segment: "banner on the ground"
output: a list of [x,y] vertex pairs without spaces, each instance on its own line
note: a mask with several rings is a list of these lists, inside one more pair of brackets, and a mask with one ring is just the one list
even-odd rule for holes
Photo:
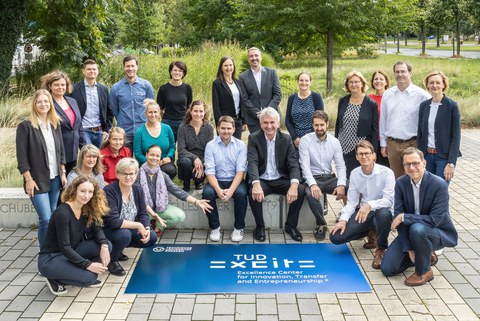
[[143,251],[127,287],[125,293],[149,294],[166,293],[186,293],[190,294],[213,293],[319,293],[348,292],[370,292],[371,288],[360,271],[351,253],[346,245],[321,244],[250,244],[246,245],[176,244],[158,244]]

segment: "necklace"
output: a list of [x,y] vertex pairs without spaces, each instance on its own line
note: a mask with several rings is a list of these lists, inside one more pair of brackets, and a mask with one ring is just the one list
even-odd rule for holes
[[225,79],[225,81],[229,84],[231,85],[235,82],[233,80],[229,80]]

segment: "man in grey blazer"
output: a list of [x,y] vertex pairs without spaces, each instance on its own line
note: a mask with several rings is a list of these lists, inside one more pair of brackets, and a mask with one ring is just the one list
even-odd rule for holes
[[112,127],[113,115],[108,105],[108,88],[96,81],[98,74],[98,65],[93,59],[87,59],[84,63],[82,72],[84,76],[84,80],[74,84],[71,96],[77,101],[82,119],[82,127],[83,127],[87,144],[93,144],[99,148],[103,140],[107,138],[109,129]]
[[264,67],[261,64],[262,57],[259,48],[253,47],[248,50],[248,61],[251,68],[240,74],[239,80],[242,102],[242,116],[248,126],[250,134],[260,129],[260,124],[258,116],[262,109],[268,107],[272,107],[279,113],[278,107],[282,98],[280,82],[275,69]]

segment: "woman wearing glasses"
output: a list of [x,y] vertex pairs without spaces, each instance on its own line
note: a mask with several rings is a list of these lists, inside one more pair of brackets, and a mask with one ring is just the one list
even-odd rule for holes
[[461,130],[460,125],[460,113],[457,103],[453,100],[447,97],[444,93],[449,87],[448,78],[441,72],[435,71],[428,74],[424,80],[424,85],[433,97],[420,105],[419,119],[417,137],[417,142],[418,148],[425,154],[426,166],[426,170],[445,179],[448,183],[453,178],[457,159],[461,154],[459,149],[460,145]]
[[368,87],[366,80],[360,72],[356,71],[351,71],[347,76],[344,82],[344,89],[348,94],[340,99],[338,106],[338,111],[335,129],[335,136],[339,139],[342,149],[347,171],[347,178],[349,178],[351,171],[360,165],[355,154],[355,145],[362,140],[367,140],[374,146],[374,150],[377,150],[378,144],[378,116],[377,103],[365,94]]
[[106,194],[110,210],[109,214],[104,219],[105,223],[104,230],[106,236],[112,244],[111,261],[108,265],[108,269],[112,275],[122,276],[126,274],[123,268],[118,262],[123,250],[127,247],[146,248],[156,243],[157,237],[155,233],[151,228],[150,221],[146,208],[145,196],[140,185],[134,184],[139,170],[138,162],[132,158],[123,158],[118,163],[116,169],[116,173],[118,180],[106,186],[104,190]]

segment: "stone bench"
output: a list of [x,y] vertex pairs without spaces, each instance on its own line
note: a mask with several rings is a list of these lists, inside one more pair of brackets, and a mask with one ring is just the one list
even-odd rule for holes
[[[33,227],[38,225],[38,216],[34,207],[27,195],[24,192],[22,188],[2,188],[0,191],[0,227],[14,228],[19,227]],[[267,196],[263,206],[263,212],[266,227],[274,230],[283,229],[287,215],[288,207],[284,196],[273,194]],[[208,229],[208,221],[204,214],[193,205],[179,200],[170,194],[169,201],[172,205],[177,206],[185,211],[186,217],[185,221],[176,227],[180,229]],[[233,200],[227,202],[217,201],[222,229],[233,229],[234,218],[233,211],[234,205]],[[314,229],[316,225],[314,217],[309,208],[306,200],[305,200],[300,213],[298,228],[302,230]],[[248,207],[245,221],[247,229],[253,229],[255,225],[254,217],[249,206]],[[190,194],[197,198],[201,198],[201,191],[191,190]]]

